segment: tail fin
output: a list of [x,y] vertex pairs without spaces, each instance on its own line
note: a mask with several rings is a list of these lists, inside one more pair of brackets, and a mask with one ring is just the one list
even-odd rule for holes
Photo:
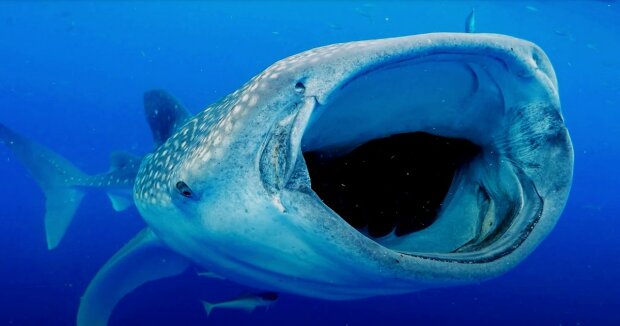
[[205,301],[201,301],[207,315],[207,317],[209,317],[212,311],[217,305],[218,304],[210,303]]
[[58,245],[65,233],[84,195],[82,191],[73,186],[80,180],[89,177],[60,155],[45,147],[17,134],[0,123],[0,142],[8,146],[22,163],[42,189],[46,198],[46,206],[45,225],[48,249],[53,249]]

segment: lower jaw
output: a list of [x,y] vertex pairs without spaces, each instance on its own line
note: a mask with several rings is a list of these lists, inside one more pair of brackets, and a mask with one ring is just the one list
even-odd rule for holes
[[485,152],[483,148],[463,139],[455,139],[414,132],[373,140],[341,155],[336,153],[306,152],[304,156],[309,173],[313,190],[324,203],[350,225],[366,236],[385,247],[407,255],[442,261],[456,261],[466,263],[484,263],[509,254],[523,242],[541,214],[542,201],[531,181],[520,171],[497,156]]

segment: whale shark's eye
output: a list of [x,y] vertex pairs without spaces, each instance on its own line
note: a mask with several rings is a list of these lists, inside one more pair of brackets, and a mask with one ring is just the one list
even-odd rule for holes
[[295,91],[298,93],[303,94],[305,91],[305,85],[301,82],[297,82],[295,85]]
[[176,183],[176,187],[177,189],[180,193],[182,195],[189,198],[192,197],[193,193],[191,189],[185,182],[181,181],[180,181]]

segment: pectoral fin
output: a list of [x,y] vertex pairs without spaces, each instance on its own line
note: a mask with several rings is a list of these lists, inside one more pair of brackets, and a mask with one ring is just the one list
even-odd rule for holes
[[185,271],[189,265],[188,261],[165,246],[151,230],[147,228],[142,231],[113,256],[99,271],[89,285],[82,297],[78,313],[77,326],[88,326],[107,325],[108,320],[116,304],[127,294],[143,284],[154,280],[176,275]]
[[133,205],[133,199],[130,197],[119,194],[108,192],[107,194],[113,207],[115,211],[119,212],[127,209]]

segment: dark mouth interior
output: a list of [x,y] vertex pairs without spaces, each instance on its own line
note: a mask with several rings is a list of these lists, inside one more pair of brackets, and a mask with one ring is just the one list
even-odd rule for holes
[[383,138],[371,140],[346,153],[331,153],[315,151],[303,152],[310,176],[312,188],[323,201],[328,206],[354,227],[364,231],[371,237],[383,237],[393,232],[397,236],[403,236],[426,228],[432,224],[436,219],[452,183],[455,172],[474,158],[481,151],[480,147],[467,140],[437,136],[422,132],[413,132],[397,134]]

